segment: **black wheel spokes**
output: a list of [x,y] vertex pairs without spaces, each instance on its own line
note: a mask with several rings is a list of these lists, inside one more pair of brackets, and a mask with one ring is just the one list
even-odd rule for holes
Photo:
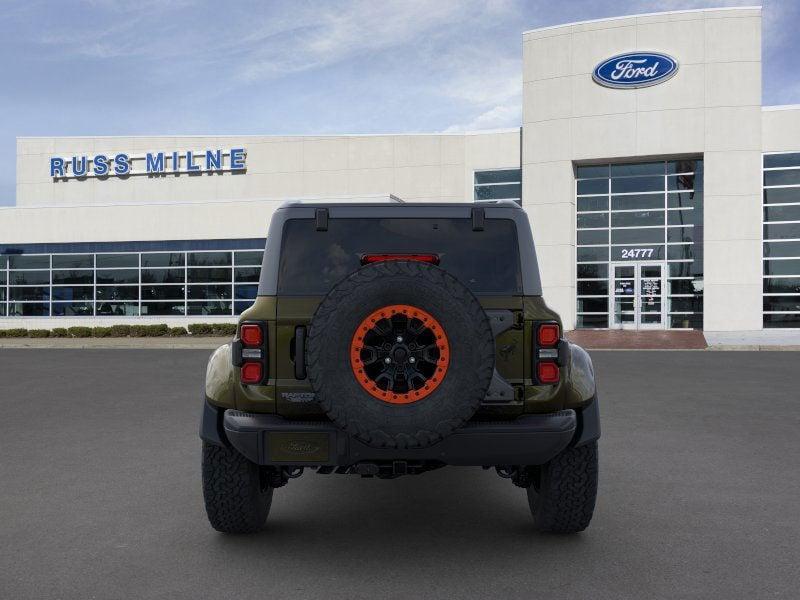
[[367,375],[380,390],[403,394],[423,388],[436,370],[440,354],[434,333],[420,320],[398,313],[392,317],[378,320],[365,335],[360,357]]

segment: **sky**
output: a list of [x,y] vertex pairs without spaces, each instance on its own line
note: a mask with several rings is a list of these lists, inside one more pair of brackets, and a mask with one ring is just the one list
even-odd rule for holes
[[[706,7],[754,5],[753,0],[483,0],[234,1],[142,0],[131,2],[105,0],[0,0],[0,82],[0,205],[15,204],[16,136],[299,134],[430,132],[507,128],[521,125],[522,32],[537,27],[611,16]],[[800,2],[796,0],[766,0],[763,4],[763,104],[800,104],[800,75],[795,58],[800,56]]]

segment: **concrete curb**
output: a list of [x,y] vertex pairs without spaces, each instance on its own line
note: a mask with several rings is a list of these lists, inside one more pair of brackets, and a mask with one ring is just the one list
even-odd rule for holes
[[232,337],[169,337],[147,338],[0,338],[0,349],[162,349],[214,349],[231,341]]

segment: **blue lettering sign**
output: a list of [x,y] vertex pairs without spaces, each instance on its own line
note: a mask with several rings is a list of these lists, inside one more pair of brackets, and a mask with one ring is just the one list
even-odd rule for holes
[[146,171],[149,173],[159,173],[164,172],[165,168],[165,157],[163,152],[158,152],[157,154],[149,153],[149,151],[146,155]]
[[171,160],[172,168],[173,172],[179,172],[180,168],[179,152],[173,152],[171,156]]
[[205,156],[206,170],[217,170],[221,169],[222,165],[222,155],[221,150],[214,150],[216,151],[206,150]]
[[64,159],[57,157],[52,157],[50,160],[50,177],[64,177],[64,167],[65,163]]
[[118,153],[114,158],[114,172],[118,175],[127,175],[130,171],[130,167],[129,158],[127,154],[123,153]]
[[93,171],[95,175],[99,176],[103,176],[108,174],[108,160],[107,156],[100,154],[102,155],[96,155],[93,160]]
[[194,172],[200,171],[201,169],[200,165],[194,164],[193,159],[194,159],[192,151],[187,151],[186,154],[187,163],[186,167],[187,171]]
[[613,88],[638,88],[650,86],[663,82],[675,75],[678,69],[678,62],[673,58],[665,54],[652,52],[631,52],[612,57],[597,65],[592,76],[594,81],[603,86]]
[[230,170],[243,170],[246,168],[245,163],[245,149],[241,148],[233,148],[230,152]]
[[87,172],[87,160],[86,156],[76,157],[78,156],[73,156],[71,162],[72,170],[72,174],[77,177],[85,176]]

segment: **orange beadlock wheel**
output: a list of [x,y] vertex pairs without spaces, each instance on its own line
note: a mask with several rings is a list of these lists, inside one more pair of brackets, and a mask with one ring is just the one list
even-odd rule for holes
[[350,347],[350,361],[353,374],[364,390],[377,399],[393,404],[408,404],[421,400],[431,394],[442,382],[448,371],[450,352],[447,336],[441,324],[429,313],[415,306],[398,304],[385,306],[369,314],[356,328]]

